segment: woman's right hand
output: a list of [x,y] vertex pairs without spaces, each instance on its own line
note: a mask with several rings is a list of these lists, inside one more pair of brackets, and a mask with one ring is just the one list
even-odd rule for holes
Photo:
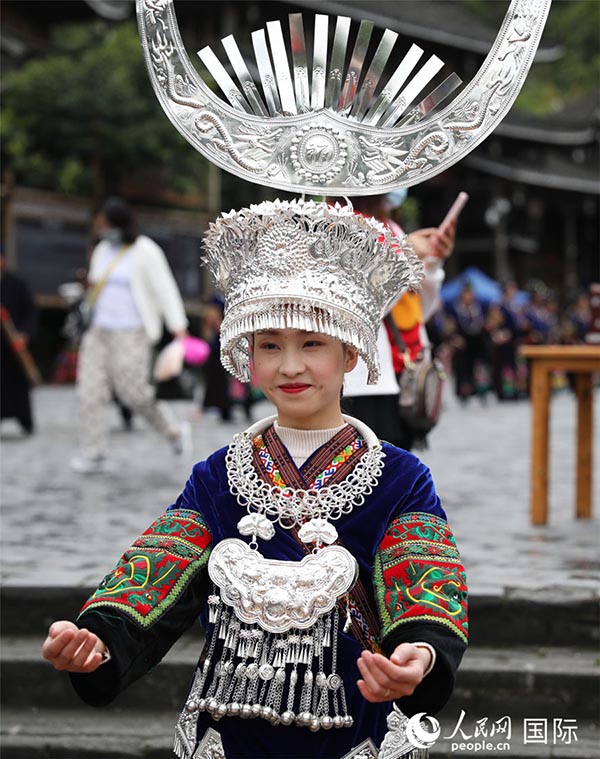
[[90,673],[96,670],[102,662],[107,652],[107,648],[103,641],[96,635],[85,629],[80,629],[72,622],[63,620],[55,622],[50,626],[48,635],[42,646],[42,655],[47,660],[58,670],[64,670],[75,673]]

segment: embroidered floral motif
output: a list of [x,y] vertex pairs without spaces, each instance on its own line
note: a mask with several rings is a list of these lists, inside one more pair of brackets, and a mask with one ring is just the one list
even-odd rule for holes
[[150,627],[176,601],[194,575],[207,563],[210,552],[209,548],[212,538],[207,526],[197,511],[179,509],[165,512],[152,524],[123,556],[115,569],[104,578],[98,589],[83,606],[81,614],[94,609],[114,608],[124,612],[143,627]]
[[260,435],[255,438],[253,442],[261,461],[270,481],[276,486],[282,489],[286,488],[287,486],[279,470],[275,465],[262,435]]
[[467,641],[468,632],[466,575],[452,533],[447,523],[439,517],[423,512],[412,512],[395,519],[388,528],[375,557],[374,581],[380,614],[383,622],[382,637],[384,637],[400,624],[413,621],[433,621],[447,626],[463,641]]

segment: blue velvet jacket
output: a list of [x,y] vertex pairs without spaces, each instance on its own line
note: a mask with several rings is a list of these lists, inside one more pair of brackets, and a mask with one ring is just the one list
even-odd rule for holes
[[[465,574],[428,468],[411,454],[383,442],[384,468],[378,484],[362,505],[335,522],[340,541],[357,559],[362,580],[380,627],[375,632],[384,653],[389,654],[402,642],[428,641],[437,651],[435,667],[410,696],[397,703],[407,715],[422,711],[433,714],[443,706],[452,691],[454,675],[465,648],[467,632]],[[92,674],[71,676],[76,691],[88,703],[101,706],[159,662],[174,642],[199,617],[204,626],[206,599],[211,590],[206,568],[211,546],[227,537],[240,537],[236,525],[244,513],[229,489],[225,463],[225,448],[195,466],[185,488],[174,504],[140,537],[85,605],[77,623],[96,633],[109,647],[112,659]],[[385,733],[390,703],[371,704],[362,697],[355,683],[360,677],[356,662],[362,647],[353,635],[339,632],[339,671],[344,678],[349,712],[354,718],[354,727],[313,733],[303,726],[274,726],[260,719],[249,720],[228,716],[216,724],[208,713],[199,714],[198,739],[211,726],[221,733],[227,759],[285,757],[300,759],[339,758],[368,737],[379,745]],[[274,539],[260,542],[260,551],[266,558],[299,561],[304,555],[302,548],[288,531],[277,526]],[[165,565],[177,567],[164,581]]]

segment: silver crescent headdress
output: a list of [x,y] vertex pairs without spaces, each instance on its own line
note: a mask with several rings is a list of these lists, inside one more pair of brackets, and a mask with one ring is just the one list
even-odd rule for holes
[[[301,15],[290,15],[292,69],[279,21],[269,22],[266,29],[253,32],[252,39],[263,96],[253,79],[233,37],[224,38],[223,45],[240,84],[239,88],[208,47],[198,53],[225,95],[227,103],[212,92],[191,64],[180,38],[172,0],[137,0],[140,31],[151,81],[164,110],[180,133],[203,155],[222,168],[252,182],[292,192],[349,196],[385,193],[393,189],[417,185],[454,165],[487,137],[507,113],[523,85],[539,43],[552,0],[513,0],[488,56],[472,81],[440,112],[420,120],[396,124],[410,104],[444,64],[434,55],[411,77],[423,51],[413,44],[395,71],[387,76],[383,73],[397,35],[386,29],[366,73],[362,71],[374,25],[362,21],[349,63],[345,69],[351,19],[338,17],[332,45],[328,45],[328,17],[315,16],[311,79]],[[428,97],[436,103],[460,80],[453,75]]]
[[[251,35],[257,65],[246,64],[232,35],[222,41],[239,87],[208,46],[197,53],[226,97],[226,101],[214,94],[190,62],[180,37],[172,0],[137,0],[138,19],[145,57],[153,87],[168,117],[190,144],[219,167],[257,184],[294,192],[346,196],[379,194],[420,183],[451,167],[484,140],[507,113],[522,86],[539,43],[552,0],[512,0],[496,40],[477,75],[442,111],[433,111],[461,82],[453,73],[416,106],[408,110],[444,64],[434,55],[414,74],[423,50],[413,44],[390,75],[385,70],[398,34],[385,30],[371,59],[368,55],[374,24],[362,21],[349,57],[350,18],[338,17],[330,46],[328,17],[315,15],[311,72],[301,14],[288,17],[292,56],[287,53],[283,30],[277,20]],[[378,261],[387,278],[378,298],[365,290],[353,300],[358,307],[352,319],[347,318],[347,271],[340,261],[359,257],[356,240],[362,239],[370,252],[384,249],[377,241],[382,232],[368,234],[354,215],[328,211],[316,204],[287,206],[264,206],[219,218],[206,237],[207,263],[224,289],[226,338],[222,354],[224,364],[239,378],[248,378],[246,343],[240,339],[261,325],[273,328],[303,324],[302,328],[321,329],[356,346],[367,362],[371,382],[377,377],[377,356],[372,331],[389,300],[388,291],[399,292],[404,286],[416,286],[422,274],[415,258],[395,249],[393,267],[387,254]],[[298,261],[312,267],[315,260],[297,234],[312,213],[323,231],[322,219],[339,214],[333,226],[350,244],[337,246],[336,261],[330,256],[331,290],[318,309],[311,308],[314,298],[306,287],[316,283],[309,270],[299,272]],[[274,225],[283,239],[288,232],[286,260],[276,267],[258,254],[257,242],[273,251]],[[270,308],[253,294],[259,282],[270,299]],[[227,242],[243,239],[243,261],[238,250],[227,249]],[[235,260],[239,265],[227,280],[220,275]],[[249,69],[258,70],[260,90]],[[323,320],[325,302],[332,306]],[[354,278],[355,287],[361,287],[360,277]],[[278,297],[282,308],[272,308]]]

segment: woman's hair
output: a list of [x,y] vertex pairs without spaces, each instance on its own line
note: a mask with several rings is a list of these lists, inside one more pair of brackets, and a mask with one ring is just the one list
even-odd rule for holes
[[127,202],[120,198],[116,197],[110,197],[105,201],[100,210],[108,222],[111,226],[121,230],[123,237],[123,242],[128,243],[132,243],[138,238],[138,229],[137,222],[131,208]]

